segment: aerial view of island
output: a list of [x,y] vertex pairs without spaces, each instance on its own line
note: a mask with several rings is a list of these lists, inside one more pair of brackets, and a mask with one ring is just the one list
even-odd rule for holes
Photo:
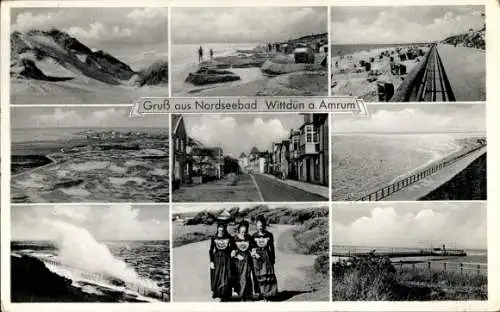
[[[167,8],[20,8],[11,10],[11,34],[10,38],[11,50],[10,70],[11,84],[11,103],[18,104],[117,104],[130,103],[142,96],[168,96],[168,51]],[[148,23],[143,22],[148,18]]]
[[417,102],[486,101],[486,72],[485,11],[484,6],[402,6],[386,7],[382,6],[360,7],[336,7],[331,10],[331,87],[332,95],[352,95],[371,102]]
[[11,197],[13,203],[79,202],[169,202],[169,138],[168,117],[161,116],[133,119],[128,118],[129,108],[91,108],[87,107],[53,108],[16,107],[12,110]]
[[182,8],[172,8],[171,20],[172,36],[172,96],[281,96],[328,95],[328,58],[327,7],[268,7],[264,8],[252,7],[226,7]]

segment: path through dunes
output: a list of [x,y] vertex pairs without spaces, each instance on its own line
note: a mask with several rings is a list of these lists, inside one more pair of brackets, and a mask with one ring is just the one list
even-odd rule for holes
[[[172,249],[173,255],[173,301],[212,301],[211,297],[209,273],[209,240],[190,244]],[[272,225],[269,229],[273,234],[275,239],[276,257],[276,263],[275,267],[278,281],[278,289],[280,292],[278,300],[297,300],[300,294],[310,292],[306,284],[306,269],[312,267],[316,256],[312,255],[302,255],[290,252],[288,246],[293,243],[291,233],[293,226],[283,225]],[[328,300],[327,296],[324,300]]]

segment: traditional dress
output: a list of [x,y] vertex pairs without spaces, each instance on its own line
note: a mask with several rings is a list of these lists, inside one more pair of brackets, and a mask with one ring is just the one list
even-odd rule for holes
[[274,237],[269,231],[263,231],[263,233],[256,232],[253,236],[256,248],[256,253],[259,257],[254,257],[253,261],[259,293],[265,298],[269,298],[274,296],[278,293],[277,281],[274,268],[275,260]]
[[254,242],[253,238],[249,234],[245,234],[244,238],[240,238],[237,234],[235,238],[234,238],[236,250],[236,254],[234,258],[234,266],[235,272],[234,279],[234,288],[240,300],[248,300],[253,298],[253,294],[254,290],[252,280],[254,277],[253,263],[251,255],[251,251],[254,247]]
[[216,236],[212,237],[209,255],[210,253],[210,261],[214,264],[214,268],[210,270],[210,274],[212,295],[213,298],[219,298],[224,301],[230,299],[232,295],[232,285],[231,281],[232,273],[232,264],[231,253],[234,249],[234,242],[232,237],[227,233],[220,237]]

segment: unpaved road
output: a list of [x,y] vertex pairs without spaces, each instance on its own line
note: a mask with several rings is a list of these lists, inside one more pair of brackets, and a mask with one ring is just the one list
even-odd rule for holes
[[[173,278],[172,284],[173,286],[173,301],[212,301],[210,288],[209,269],[209,240],[190,244],[172,249],[173,255],[173,262],[172,266]],[[306,274],[305,270],[313,265],[315,256],[311,255],[302,255],[294,253],[290,253],[286,251],[292,240],[290,231],[293,226],[283,225],[273,225],[269,229],[273,234],[275,239],[276,259],[275,269],[277,274],[279,295],[277,300],[297,300],[301,297],[300,294],[309,292],[311,291],[306,284]]]

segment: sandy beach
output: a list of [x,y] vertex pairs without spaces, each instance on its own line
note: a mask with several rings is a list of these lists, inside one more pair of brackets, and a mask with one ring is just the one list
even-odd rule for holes
[[[380,101],[377,83],[387,83],[393,85],[394,91],[398,88],[407,76],[414,70],[418,69],[422,64],[425,57],[424,55],[430,48],[426,45],[415,45],[413,46],[389,46],[374,48],[369,48],[346,54],[339,54],[331,58],[332,76],[331,87],[332,95],[351,95],[359,97],[367,101],[376,102]],[[404,70],[395,70],[394,66],[404,67]],[[332,48],[333,52],[337,50]]]

